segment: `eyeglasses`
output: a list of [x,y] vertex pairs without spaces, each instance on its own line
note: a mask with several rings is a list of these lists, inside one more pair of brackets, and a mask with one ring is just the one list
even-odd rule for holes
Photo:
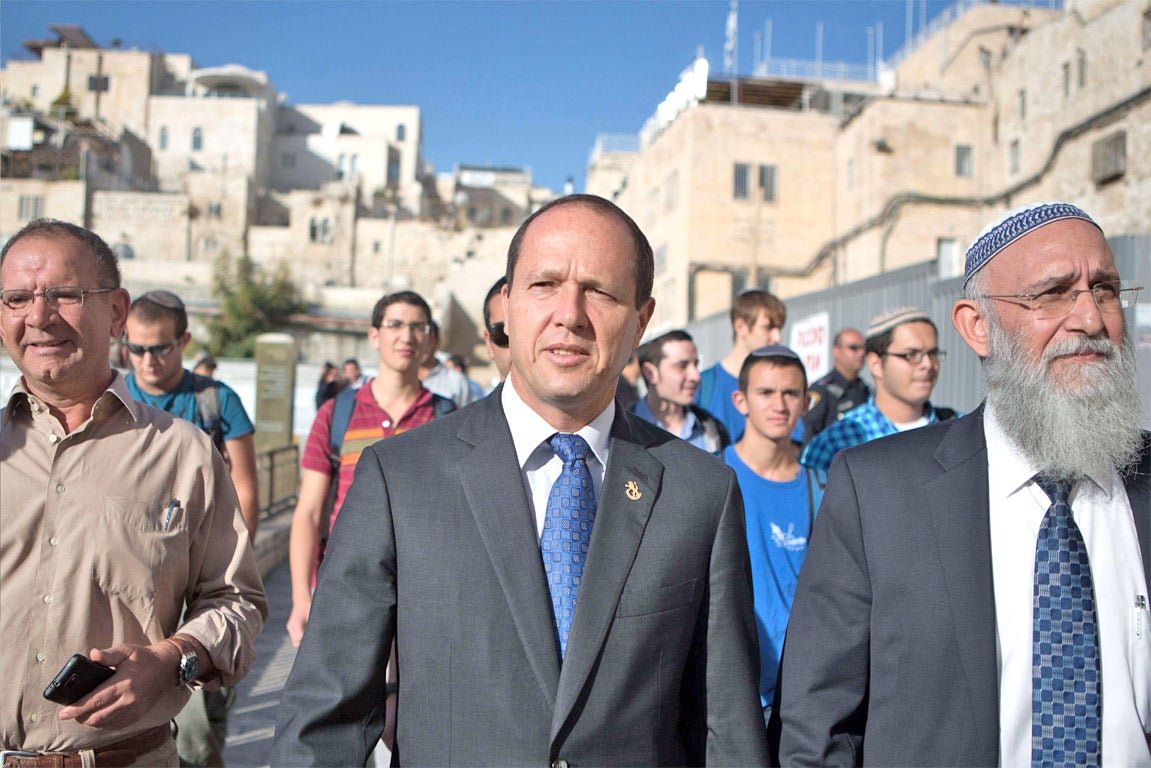
[[62,306],[69,306],[82,305],[86,295],[106,293],[116,290],[115,288],[84,289],[72,286],[47,288],[43,291],[35,291],[23,289],[0,290],[0,302],[11,311],[16,314],[21,315],[30,310],[37,296],[43,297],[47,305],[57,309]]
[[975,298],[1004,300],[1021,305],[1036,313],[1037,319],[1061,319],[1072,311],[1080,294],[1087,293],[1093,295],[1097,308],[1102,312],[1115,313],[1135,305],[1137,294],[1143,287],[1131,287],[1123,288],[1119,282],[1104,282],[1087,289],[1053,289],[1037,294],[982,295]]
[[169,355],[176,348],[176,342],[169,342],[153,345],[142,345],[125,342],[125,346],[130,354],[134,356],[141,357],[150,353],[156,359],[161,359]]
[[882,353],[881,355],[900,358],[913,366],[918,365],[926,356],[933,364],[937,364],[946,356],[946,352],[937,348],[930,350],[913,350],[901,353],[891,352]]
[[416,321],[408,322],[397,319],[392,319],[381,322],[380,328],[390,331],[399,331],[406,327],[414,334],[418,336],[425,336],[429,334],[431,330],[431,324],[426,322],[418,322]]
[[502,348],[508,348],[510,343],[506,330],[505,322],[501,321],[488,326],[489,337],[493,345]]

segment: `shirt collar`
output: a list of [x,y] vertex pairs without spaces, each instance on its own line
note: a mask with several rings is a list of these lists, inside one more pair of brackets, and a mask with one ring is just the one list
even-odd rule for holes
[[[112,369],[113,378],[106,389],[98,399],[93,407],[91,416],[95,417],[102,412],[106,412],[110,407],[115,408],[116,400],[124,410],[126,410],[134,421],[139,421],[139,410],[142,406],[132,398],[123,375],[117,369]],[[29,407],[30,402],[43,402],[28,390],[23,376],[21,376],[13,387],[8,399],[4,413],[4,425],[7,425],[19,409]]]
[[[557,432],[544,418],[530,408],[515,389],[513,377],[508,376],[501,392],[501,401],[516,451],[518,466],[523,469],[534,451],[545,441]],[[602,466],[606,467],[608,449],[616,404],[614,398],[606,408],[587,425],[576,432],[587,441],[593,454]]]

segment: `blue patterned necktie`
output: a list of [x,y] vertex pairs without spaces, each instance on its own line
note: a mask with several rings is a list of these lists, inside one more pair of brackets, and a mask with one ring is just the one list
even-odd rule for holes
[[586,459],[589,447],[583,438],[574,434],[558,433],[548,440],[550,446],[563,462],[562,472],[553,485],[548,498],[541,544],[541,551],[551,597],[561,656],[566,653],[566,647],[589,545],[596,509],[595,492]]
[[1035,480],[1052,501],[1041,524],[1036,551],[1033,599],[1033,663],[1032,766],[1098,766],[1100,762],[1102,732],[1101,709],[1101,676],[1097,623],[1090,566],[1085,542],[1073,518],[1069,500],[1071,482],[1038,476]]

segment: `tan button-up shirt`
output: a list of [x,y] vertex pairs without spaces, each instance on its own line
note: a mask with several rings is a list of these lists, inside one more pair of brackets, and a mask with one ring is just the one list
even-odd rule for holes
[[210,684],[232,684],[246,673],[255,655],[254,643],[269,610],[228,470],[206,434],[195,426],[165,412],[133,401],[118,373],[83,426],[68,435],[46,406],[19,383],[14,388],[0,423],[0,741],[2,749],[69,752],[109,745],[168,722],[188,699],[188,690],[174,686],[143,719],[122,730],[95,729],[56,717],[61,707],[41,697],[44,689],[70,655],[117,644],[151,644],[179,631],[201,641],[221,675]]

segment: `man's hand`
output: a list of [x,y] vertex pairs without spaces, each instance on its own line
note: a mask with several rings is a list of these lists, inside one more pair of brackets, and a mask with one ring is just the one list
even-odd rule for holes
[[89,653],[92,660],[115,669],[116,674],[89,694],[59,712],[59,720],[74,720],[89,727],[115,729],[130,726],[152,708],[163,694],[175,687],[181,653],[174,643],[165,640],[148,646],[134,645],[119,645],[106,649],[94,649]]
[[310,611],[310,601],[305,605],[294,604],[286,625],[292,645],[298,648],[301,642],[303,634],[308,622]]

